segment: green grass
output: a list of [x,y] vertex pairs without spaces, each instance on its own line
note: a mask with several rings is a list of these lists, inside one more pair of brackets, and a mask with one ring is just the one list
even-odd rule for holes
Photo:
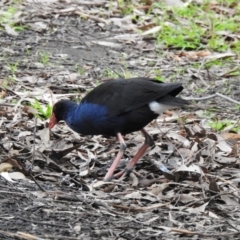
[[104,71],[104,75],[103,73],[104,77],[105,77],[113,79],[118,78],[118,74],[112,71],[112,70],[107,69]]
[[213,130],[218,132],[223,130],[227,127],[229,127],[231,132],[238,133],[240,130],[240,123],[238,122],[237,124],[233,124],[231,121],[226,119],[227,120],[220,120],[222,121],[218,120],[212,121],[213,120],[208,121],[208,124]]
[[52,106],[48,104],[45,106],[41,105],[39,101],[36,99],[34,99],[34,103],[30,105],[32,106],[31,107],[37,110],[38,114],[33,114],[38,118],[42,119],[46,119],[50,118],[50,117],[52,113]]
[[50,55],[48,52],[44,51],[40,51],[39,53],[41,60],[41,62],[43,65],[47,65],[49,61]]
[[154,79],[155,79],[162,82],[166,82],[166,78],[163,76],[159,75],[155,75]]
[[240,105],[237,105],[236,103],[235,108],[236,110],[240,110]]
[[77,64],[76,63],[74,67],[75,69],[80,75],[84,75],[85,71],[86,70],[82,67],[81,67]]
[[134,7],[134,6],[131,1],[125,0],[118,0],[118,7],[122,15],[131,15],[133,13]]
[[[150,8],[147,13],[151,22],[161,27],[158,33],[152,34],[156,38],[159,45],[165,48],[172,48],[184,50],[192,50],[207,49],[218,52],[223,52],[229,49],[229,48],[236,52],[240,52],[240,41],[233,35],[240,35],[240,29],[239,24],[240,6],[239,1],[235,0],[218,1],[218,5],[214,6],[210,0],[203,0],[203,4],[190,3],[186,6],[177,7],[167,6],[161,1],[153,1]],[[127,15],[131,15],[134,22],[141,22],[142,20],[141,16],[134,16],[134,8],[139,5],[131,1],[119,0],[118,3],[118,8],[123,16]],[[113,9],[111,3],[109,9]],[[234,14],[230,13],[234,10]]]
[[8,67],[13,77],[14,75],[15,77],[15,74],[18,68],[18,62],[14,63],[11,63],[13,64],[7,63],[7,65]]
[[17,2],[16,4],[12,3],[14,4],[13,6],[9,6],[4,12],[3,8],[2,11],[0,14],[0,30],[5,30],[4,26],[7,25],[11,27],[14,31],[22,31],[27,27],[18,23],[18,19],[15,18],[15,14],[16,14],[18,10],[17,6]]
[[[239,23],[240,7],[233,9],[237,12],[233,16],[228,14],[227,12],[219,13],[212,8],[209,1],[205,1],[201,6],[191,3],[186,7],[179,7],[181,8],[173,7],[169,8],[161,3],[154,3],[149,11],[149,15],[154,14],[154,9],[158,8],[163,12],[162,16],[156,15],[155,14],[154,21],[157,25],[161,26],[161,30],[156,34],[154,34],[159,44],[163,45],[167,48],[186,49],[194,50],[203,49],[209,49],[214,51],[221,52],[228,50],[230,46],[233,51],[240,52],[240,45],[239,41],[234,40],[233,37],[228,37],[228,35],[240,35],[240,25]],[[223,1],[225,6],[230,6],[235,1],[227,0]]]
[[[14,63],[12,63],[6,62],[7,67],[8,71],[8,73],[5,78],[3,82],[2,80],[1,86],[5,88],[6,88],[10,85],[9,84],[11,85],[16,83],[16,72],[18,71],[18,67],[19,63],[18,61]],[[6,59],[6,56],[5,57]]]
[[167,47],[171,47],[185,49],[195,49],[200,47],[201,35],[205,32],[194,24],[184,27],[177,27],[179,26],[174,27],[165,25],[165,23],[162,23],[162,28],[157,38],[158,43],[164,44]]

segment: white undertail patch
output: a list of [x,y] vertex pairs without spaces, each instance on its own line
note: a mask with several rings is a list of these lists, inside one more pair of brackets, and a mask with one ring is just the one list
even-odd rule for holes
[[171,106],[159,103],[160,102],[153,101],[149,103],[149,108],[155,113],[160,115],[160,114],[169,109],[174,108],[176,107],[172,106]]

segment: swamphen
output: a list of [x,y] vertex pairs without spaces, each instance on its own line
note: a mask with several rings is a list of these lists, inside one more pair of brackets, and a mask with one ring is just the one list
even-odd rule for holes
[[174,96],[176,96],[184,89],[180,83],[163,83],[155,79],[143,78],[132,78],[130,79],[122,79],[110,80],[96,87],[83,98],[80,105],[68,100],[61,100],[54,105],[52,115],[50,119],[49,128],[52,129],[60,120],[64,120],[70,128],[79,133],[85,135],[93,135],[116,136],[120,143],[120,149],[113,163],[105,176],[104,180],[110,180],[116,168],[126,149],[126,145],[122,135],[141,130],[145,138],[145,142],[134,157],[128,164],[124,172],[131,171],[136,163],[144,154],[148,147],[153,146],[154,142],[150,135],[143,128],[160,114],[168,109],[179,107],[188,103],[188,101]]

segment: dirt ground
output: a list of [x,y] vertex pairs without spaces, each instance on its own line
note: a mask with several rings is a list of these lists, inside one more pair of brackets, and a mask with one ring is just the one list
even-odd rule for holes
[[[19,8],[19,23],[27,27],[16,34],[8,30],[0,32],[0,62],[1,97],[0,162],[10,164],[10,172],[20,172],[25,177],[12,182],[0,177],[0,239],[81,239],[85,240],[116,239],[240,239],[239,166],[239,134],[226,141],[222,139],[222,145],[214,148],[214,158],[202,150],[213,150],[209,146],[217,146],[218,137],[205,123],[206,117],[200,114],[205,110],[214,109],[212,118],[239,121],[239,112],[234,103],[219,96],[199,101],[195,100],[192,106],[183,109],[170,119],[162,117],[147,128],[157,144],[137,165],[135,170],[144,177],[132,174],[122,181],[105,182],[101,181],[119,148],[115,138],[108,139],[100,136],[80,136],[62,124],[50,133],[47,127],[48,119],[35,119],[30,112],[23,107],[36,99],[44,105],[65,97],[78,101],[90,90],[106,79],[118,77],[144,76],[151,77],[159,75],[168,82],[181,82],[185,88],[181,96],[187,98],[208,96],[217,92],[223,94],[236,101],[240,101],[239,78],[222,76],[223,69],[212,69],[212,73],[205,69],[196,69],[192,67],[194,61],[184,58],[178,62],[174,57],[179,50],[155,48],[156,39],[149,37],[144,38],[135,36],[128,28],[129,23],[118,16],[109,16],[112,21],[103,22],[91,9],[101,9],[103,1],[83,2],[53,1],[38,3],[31,1],[23,1]],[[143,141],[140,132],[126,135],[128,149],[119,167],[123,169],[127,161],[132,157]],[[174,172],[164,171],[161,164],[175,170],[183,156],[189,164],[188,168]],[[189,157],[196,141],[200,148],[194,156]],[[11,2],[4,1],[3,9],[7,9]],[[190,131],[194,126],[200,126],[191,136]],[[189,144],[184,145],[181,136],[188,140]],[[93,12],[83,16],[83,9]],[[197,170],[189,169],[193,163]],[[240,64],[238,58],[234,64]]]

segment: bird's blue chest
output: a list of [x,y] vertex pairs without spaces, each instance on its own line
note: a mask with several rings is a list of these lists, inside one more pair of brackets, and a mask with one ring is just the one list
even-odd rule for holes
[[68,115],[66,122],[70,128],[79,133],[86,135],[95,135],[99,134],[114,135],[114,133],[108,133],[108,132],[113,130],[113,124],[115,128],[119,125],[120,121],[117,117],[111,116],[111,115],[108,111],[107,107],[101,105],[84,102],[85,103],[82,103]]

